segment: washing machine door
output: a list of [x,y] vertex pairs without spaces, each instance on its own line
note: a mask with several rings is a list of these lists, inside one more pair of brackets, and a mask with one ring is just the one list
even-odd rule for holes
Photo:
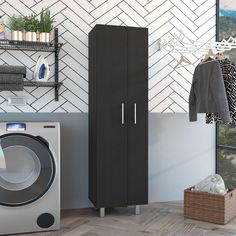
[[31,203],[44,195],[50,187],[53,181],[55,173],[55,165],[53,156],[46,141],[40,137],[36,137],[26,134],[13,133],[15,134],[7,134],[0,137],[0,204],[8,206],[19,206]]

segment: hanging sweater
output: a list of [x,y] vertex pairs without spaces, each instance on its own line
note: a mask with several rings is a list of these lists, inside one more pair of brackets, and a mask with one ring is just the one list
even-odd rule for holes
[[[230,124],[235,125],[236,125],[236,66],[233,62],[226,58],[226,59],[219,61],[223,77],[229,107],[230,116],[231,120],[232,120]],[[218,113],[207,113],[206,116],[206,123],[209,123],[218,122],[222,123],[222,120]]]
[[192,85],[189,98],[189,117],[190,121],[197,121],[197,113],[218,113],[222,119],[224,123],[228,123],[231,121],[230,117],[229,110],[223,78],[219,62],[210,58],[205,62],[198,65],[195,69],[193,77]]

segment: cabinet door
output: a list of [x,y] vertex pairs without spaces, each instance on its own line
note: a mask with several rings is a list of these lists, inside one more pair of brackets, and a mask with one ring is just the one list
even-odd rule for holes
[[138,28],[128,27],[128,46],[127,50],[128,60],[128,112],[129,110],[128,119],[128,183],[128,204],[133,205],[144,204],[148,202],[148,30],[145,28]]
[[125,27],[109,26],[98,26],[97,27],[96,39],[97,45],[97,77],[96,81],[97,85],[96,95],[97,99],[97,135],[98,171],[99,195],[98,197],[99,207],[121,206],[127,204],[127,120],[127,115],[125,111],[127,107],[127,36]]

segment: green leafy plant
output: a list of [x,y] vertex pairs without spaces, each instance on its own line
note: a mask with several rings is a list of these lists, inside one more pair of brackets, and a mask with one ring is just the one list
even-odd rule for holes
[[49,9],[47,8],[43,9],[42,9],[40,14],[39,31],[40,32],[44,32],[49,33],[51,32],[53,28],[54,18],[51,17],[51,13]]
[[39,21],[40,20],[36,19],[36,16],[32,14],[33,15],[27,16],[25,16],[24,19],[24,30],[28,32],[37,32],[39,28]]
[[21,16],[14,15],[10,17],[9,22],[9,27],[11,30],[12,31],[23,31],[24,29],[24,18],[25,17]]

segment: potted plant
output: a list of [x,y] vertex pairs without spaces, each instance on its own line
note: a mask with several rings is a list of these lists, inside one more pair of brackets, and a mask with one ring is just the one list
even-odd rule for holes
[[33,42],[37,41],[37,36],[36,32],[38,31],[39,25],[39,20],[35,18],[37,17],[33,14],[29,16],[25,16],[24,19],[24,24],[25,36],[25,40],[28,41],[35,41]]
[[42,10],[40,14],[39,30],[40,34],[39,39],[40,37],[40,42],[50,42],[50,32],[51,32],[53,28],[54,18],[51,17],[51,13],[49,9],[47,8]]
[[14,40],[22,41],[23,39],[24,22],[24,18],[25,17],[21,16],[12,15],[9,20],[9,27],[11,31],[11,39]]

